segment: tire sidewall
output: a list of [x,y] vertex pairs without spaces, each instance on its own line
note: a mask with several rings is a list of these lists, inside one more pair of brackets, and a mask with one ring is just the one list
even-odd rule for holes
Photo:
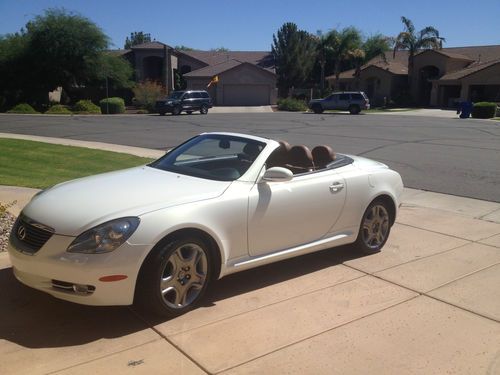
[[[184,237],[184,238],[171,241],[161,245],[147,257],[142,267],[136,290],[139,294],[136,299],[140,305],[144,305],[148,309],[159,315],[170,317],[181,315],[194,308],[206,292],[212,278],[213,266],[213,257],[210,247],[203,241],[196,237]],[[207,270],[206,281],[197,297],[187,306],[176,309],[169,307],[164,300],[160,288],[160,279],[168,261],[172,254],[180,247],[191,242],[202,248],[207,258]]]
[[[391,227],[390,223],[392,222],[392,218],[390,216],[390,211],[384,202],[380,199],[374,199],[368,206],[363,214],[360,225],[357,238],[355,244],[356,248],[360,251],[365,254],[374,254],[380,252],[385,245],[389,237],[391,231]],[[381,245],[375,248],[368,247],[365,243],[363,239],[363,224],[368,214],[375,205],[382,205],[388,213],[389,217],[389,224],[387,234],[384,240]]]

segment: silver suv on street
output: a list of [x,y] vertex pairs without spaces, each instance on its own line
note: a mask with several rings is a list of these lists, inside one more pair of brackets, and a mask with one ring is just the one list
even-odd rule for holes
[[369,97],[363,92],[358,91],[356,92],[336,92],[323,99],[314,99],[309,102],[309,108],[316,113],[321,113],[325,110],[348,110],[352,114],[358,114],[361,110],[370,109]]

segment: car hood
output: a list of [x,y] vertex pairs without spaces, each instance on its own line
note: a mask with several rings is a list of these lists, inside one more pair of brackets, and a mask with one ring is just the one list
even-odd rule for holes
[[210,180],[183,175],[144,166],[125,170],[107,173],[83,178],[63,183],[55,186],[34,197],[30,203],[23,209],[23,214],[40,223],[52,227],[57,234],[75,236],[99,224],[116,218],[128,216],[139,216],[145,213],[164,208],[219,197],[232,182]]
[[313,99],[309,101],[310,105],[312,103],[319,103],[323,101],[325,99]]

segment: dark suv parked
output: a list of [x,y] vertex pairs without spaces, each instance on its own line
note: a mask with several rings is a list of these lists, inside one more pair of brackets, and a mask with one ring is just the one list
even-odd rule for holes
[[212,101],[209,95],[206,91],[194,90],[190,90],[186,91],[173,91],[170,96],[164,99],[156,101],[156,110],[161,116],[168,112],[178,116],[183,110],[189,114],[195,111],[200,111],[201,114],[207,114],[209,108],[212,108]]
[[360,91],[356,92],[336,92],[325,98],[321,99],[314,99],[309,102],[309,107],[316,113],[321,113],[325,110],[348,110],[352,114],[358,114],[361,110],[370,109],[370,105],[369,100],[365,93]]

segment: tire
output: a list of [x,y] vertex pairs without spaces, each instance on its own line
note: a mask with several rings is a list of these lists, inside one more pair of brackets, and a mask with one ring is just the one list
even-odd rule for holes
[[349,110],[350,114],[359,114],[360,112],[361,111],[359,106],[357,105],[351,105],[350,107],[349,105]]
[[357,239],[354,244],[355,248],[365,254],[372,254],[380,252],[389,237],[392,220],[390,212],[391,212],[386,202],[380,199],[375,199],[368,207],[363,215]]
[[200,113],[203,114],[207,114],[208,112],[208,106],[206,105],[202,105],[200,109]]
[[161,116],[165,116],[165,113],[167,112],[159,112],[160,117]]
[[323,113],[323,109],[321,105],[314,105],[312,108],[313,112],[317,114],[319,114]]
[[205,293],[212,277],[213,267],[211,249],[205,242],[196,237],[187,237],[180,239],[174,240],[154,250],[146,259],[141,269],[137,284],[134,303],[139,307],[160,316],[171,318],[185,313],[195,307]]
[[194,112],[191,111],[186,111],[187,114],[190,115]]
[[177,106],[172,109],[172,114],[176,116],[180,114],[182,110],[180,106]]

